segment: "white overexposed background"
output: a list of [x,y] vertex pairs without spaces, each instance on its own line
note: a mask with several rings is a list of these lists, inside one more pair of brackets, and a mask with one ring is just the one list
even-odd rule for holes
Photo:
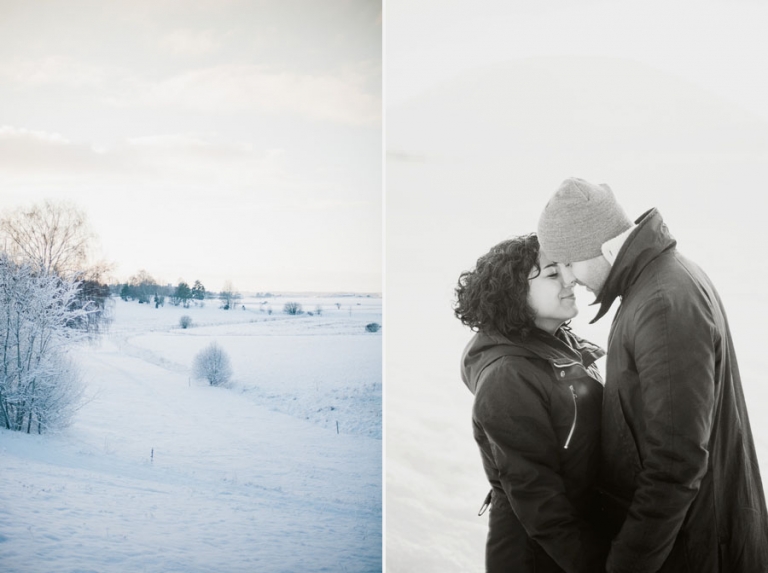
[[[632,219],[657,206],[678,242],[679,250],[705,268],[722,295],[732,329],[764,482],[768,471],[768,399],[763,362],[768,299],[764,250],[768,242],[765,219],[768,158],[768,41],[763,32],[768,21],[768,7],[756,2],[582,3],[489,2],[485,3],[389,0],[385,6],[386,267],[385,280],[385,559],[387,572],[482,572],[487,519],[476,515],[488,488],[471,430],[472,396],[459,379],[459,357],[471,334],[451,313],[457,277],[499,241],[535,230],[540,211],[563,179],[574,176],[610,185]],[[588,323],[597,311],[588,292],[577,288],[580,315],[571,324],[576,332],[604,346],[614,310],[593,326]]]

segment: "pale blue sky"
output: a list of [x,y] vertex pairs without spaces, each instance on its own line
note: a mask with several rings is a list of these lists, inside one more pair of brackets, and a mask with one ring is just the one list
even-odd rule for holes
[[241,290],[330,290],[381,291],[382,193],[381,2],[368,0],[270,1],[197,0],[55,2],[0,0],[0,208],[4,209],[46,198],[72,200],[84,210],[101,241],[103,255],[116,263],[115,278],[122,281],[142,267],[163,282],[202,280],[209,290],[217,290],[229,279]]

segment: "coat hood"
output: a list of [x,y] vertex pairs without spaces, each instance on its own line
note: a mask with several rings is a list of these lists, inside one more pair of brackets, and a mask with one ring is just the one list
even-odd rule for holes
[[544,359],[555,365],[569,364],[575,361],[587,367],[605,354],[603,349],[575,335],[566,327],[561,327],[555,336],[536,328],[527,339],[509,338],[499,334],[479,332],[474,335],[465,348],[461,361],[461,373],[462,379],[472,393],[475,394],[480,376],[485,368],[503,356]]

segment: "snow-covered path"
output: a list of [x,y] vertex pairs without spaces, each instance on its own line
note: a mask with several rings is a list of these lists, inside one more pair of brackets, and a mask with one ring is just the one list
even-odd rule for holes
[[7,572],[133,572],[376,571],[381,569],[381,439],[345,434],[276,410],[238,391],[190,383],[188,374],[151,363],[107,341],[96,347],[79,349],[79,358],[93,398],[80,412],[73,427],[59,436],[37,436],[0,431],[0,570]]

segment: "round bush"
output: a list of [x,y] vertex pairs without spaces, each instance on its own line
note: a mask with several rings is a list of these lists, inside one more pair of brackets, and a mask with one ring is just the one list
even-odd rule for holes
[[366,325],[366,331],[375,333],[379,331],[381,327],[381,325],[377,323],[373,322],[375,323],[370,323]]
[[192,321],[191,317],[187,315],[184,315],[180,317],[179,323],[182,328],[185,329],[191,326],[192,325]]
[[222,348],[214,342],[202,350],[195,356],[193,366],[193,376],[197,379],[203,379],[208,380],[209,384],[215,386],[219,386],[226,385],[232,375],[232,370],[229,358]]
[[283,312],[290,315],[295,315],[303,313],[302,306],[299,302],[286,302],[283,309]]

